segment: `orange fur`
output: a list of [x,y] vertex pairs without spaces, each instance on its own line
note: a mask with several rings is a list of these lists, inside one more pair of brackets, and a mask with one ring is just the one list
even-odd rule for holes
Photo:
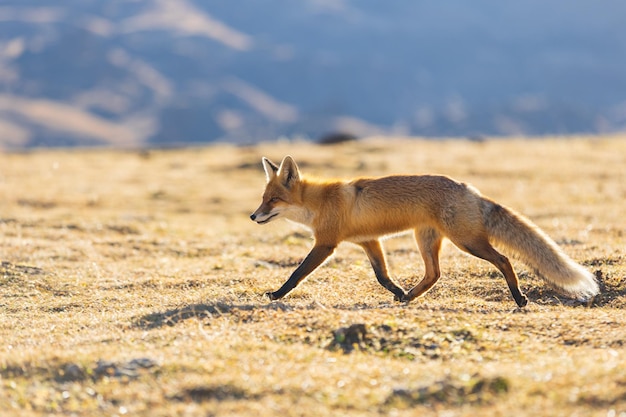
[[[311,252],[278,291],[268,293],[270,299],[282,298],[329,256],[340,242],[347,241],[360,245],[366,252],[379,282],[394,294],[396,300],[409,301],[428,291],[440,277],[439,264],[439,252],[443,238],[447,238],[464,251],[491,262],[503,273],[514,299],[521,308],[528,301],[519,288],[518,279],[507,258],[496,250],[491,244],[500,244],[517,255],[548,281],[568,294],[579,297],[590,297],[598,294],[598,286],[592,274],[566,256],[553,241],[526,218],[484,197],[475,188],[444,176],[430,175],[398,175],[376,178],[360,178],[349,181],[333,180],[311,180],[303,178],[294,160],[287,155],[279,166],[263,157],[267,183],[261,206],[251,215],[251,219],[262,224],[281,217],[306,225],[313,231],[315,243]],[[380,237],[412,229],[425,264],[425,278],[407,293],[389,278]]]

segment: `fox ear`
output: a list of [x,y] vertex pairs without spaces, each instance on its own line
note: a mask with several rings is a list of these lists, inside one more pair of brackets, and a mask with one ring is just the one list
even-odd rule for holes
[[294,159],[290,156],[286,156],[281,163],[277,174],[280,178],[282,182],[285,187],[289,188],[296,182],[300,181],[300,172],[298,167]]
[[268,182],[275,177],[277,172],[279,168],[276,164],[264,156],[262,159],[263,166],[266,174],[267,183]]

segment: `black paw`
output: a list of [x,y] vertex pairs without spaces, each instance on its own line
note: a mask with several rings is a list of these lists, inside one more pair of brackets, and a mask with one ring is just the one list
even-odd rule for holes
[[516,300],[516,302],[520,308],[525,307],[528,303],[528,299],[527,297],[523,295],[519,300]]
[[276,295],[272,292],[266,292],[265,295],[271,301],[273,301],[278,299],[281,297],[274,296]]
[[400,294],[402,295],[395,294],[397,295],[394,295],[394,301],[397,302],[406,302],[410,301],[408,297],[408,294],[404,293]]

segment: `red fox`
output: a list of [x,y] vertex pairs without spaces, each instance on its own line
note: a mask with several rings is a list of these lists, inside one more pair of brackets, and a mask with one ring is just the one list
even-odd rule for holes
[[[517,276],[508,259],[494,248],[493,244],[512,252],[544,279],[567,295],[587,300],[600,292],[594,275],[568,257],[545,233],[525,217],[483,196],[473,187],[445,176],[433,175],[396,175],[377,178],[361,178],[343,181],[339,180],[328,181],[304,179],[296,163],[290,156],[286,156],[279,166],[264,157],[262,161],[267,181],[261,204],[250,217],[259,224],[265,224],[275,219],[284,218],[303,224],[312,230],[315,240],[313,248],[284,284],[277,291],[265,293],[272,300],[281,299],[331,255],[340,242],[347,241],[361,246],[367,255],[379,283],[394,294],[395,301],[409,302],[429,290],[440,279],[439,254],[443,238],[447,238],[462,250],[491,263],[503,274],[513,297],[520,308],[529,302],[520,289]],[[425,276],[415,287],[406,292],[389,277],[380,237],[412,230],[425,265]]]

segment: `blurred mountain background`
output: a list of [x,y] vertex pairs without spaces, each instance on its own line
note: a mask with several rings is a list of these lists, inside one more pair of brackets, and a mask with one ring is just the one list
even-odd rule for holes
[[17,149],[38,146],[166,146],[215,142],[248,143],[285,136],[315,139],[329,132],[344,132],[359,136],[378,134],[423,136],[427,137],[599,133],[626,131],[626,2],[619,0],[529,0],[522,2],[448,0],[444,1],[307,0],[221,1],[189,0],[3,0],[0,4],[0,147]]

